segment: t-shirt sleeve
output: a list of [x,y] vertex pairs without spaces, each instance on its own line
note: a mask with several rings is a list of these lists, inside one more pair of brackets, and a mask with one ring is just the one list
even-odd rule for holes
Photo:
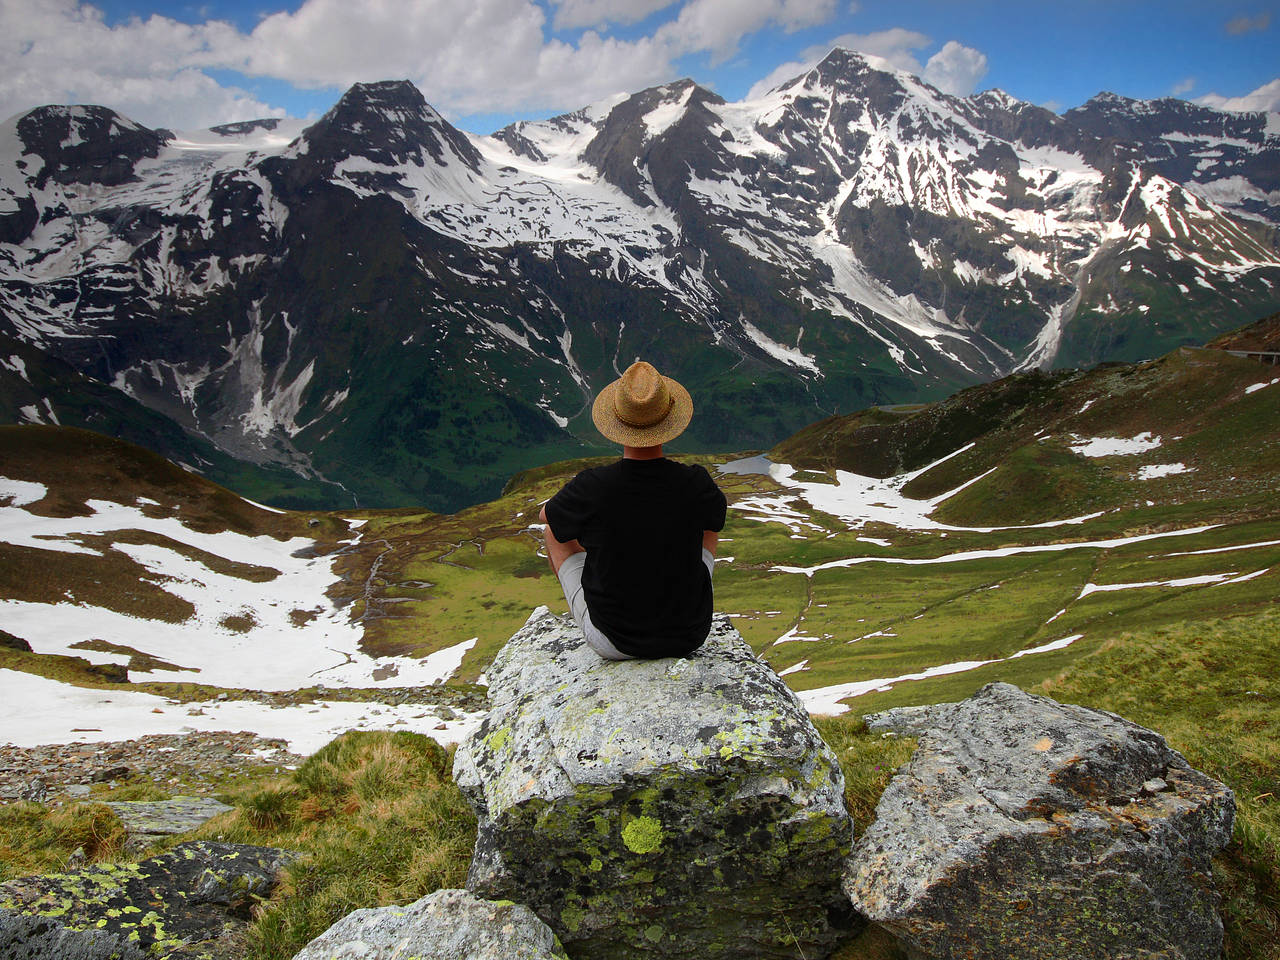
[[723,529],[726,518],[727,502],[723,493],[705,469],[699,466],[699,485],[696,510],[700,519],[701,529],[718,532]]
[[584,471],[577,475],[546,503],[545,511],[549,527],[556,540],[563,543],[580,539],[593,508],[593,502],[588,493],[590,482]]

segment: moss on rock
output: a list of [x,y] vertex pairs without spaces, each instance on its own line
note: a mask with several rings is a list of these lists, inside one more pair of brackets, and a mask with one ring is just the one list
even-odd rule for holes
[[467,887],[480,896],[525,901],[552,926],[571,953],[594,959],[699,955],[742,958],[823,955],[858,922],[839,888],[839,874],[853,837],[839,767],[792,692],[754,655],[726,620],[717,622],[707,643],[691,659],[604,662],[584,645],[573,621],[545,614],[533,618],[500,653],[489,671],[492,712],[456,755],[454,776],[480,815],[479,835]]

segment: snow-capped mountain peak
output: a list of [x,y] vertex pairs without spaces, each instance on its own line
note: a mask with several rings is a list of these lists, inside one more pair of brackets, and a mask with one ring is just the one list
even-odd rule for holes
[[[731,103],[686,78],[479,138],[454,128],[407,81],[356,84],[315,124],[267,120],[191,132],[150,131],[101,107],[39,108],[0,127],[0,331],[117,388],[239,458],[337,477],[346,486],[422,502],[421,483],[451,491],[455,476],[519,469],[521,447],[572,453],[589,434],[583,404],[635,356],[651,356],[689,381],[713,415],[695,420],[695,442],[759,447],[829,410],[936,395],[1021,368],[1140,358],[1274,309],[1280,284],[1280,114],[1229,114],[1181,101],[1133,101],[1105,94],[1061,116],[997,90],[956,98],[875,58],[841,49],[758,99]],[[764,382],[773,400],[757,403],[749,385]]]

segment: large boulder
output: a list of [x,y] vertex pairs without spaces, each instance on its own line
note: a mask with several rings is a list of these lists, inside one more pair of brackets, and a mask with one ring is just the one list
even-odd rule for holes
[[294,956],[293,960],[493,960],[569,960],[553,932],[526,905],[480,900],[465,890],[439,890],[407,906],[357,910],[343,918]]
[[855,921],[838,880],[852,840],[840,768],[793,693],[749,648],[725,618],[717,620],[705,645],[690,658],[616,662],[603,660],[586,646],[574,621],[538,610],[498,655],[489,670],[490,713],[456,754],[454,776],[479,816],[478,841],[466,886],[478,896],[524,901],[556,931],[571,956],[603,960],[631,957],[822,958]]
[[82,958],[86,960],[132,960],[142,955],[199,960],[228,960],[227,942],[243,930],[253,906],[269,896],[284,866],[296,855],[286,851],[255,846],[197,841],[180,844],[166,853],[134,863],[104,864],[73,872],[26,877],[0,885],[0,959]]
[[893,729],[920,738],[917,751],[881,797],[873,823],[856,844],[845,874],[845,887],[856,908],[929,958],[1096,960],[1219,960],[1223,936],[1209,859],[1230,840],[1235,803],[1229,788],[1193,769],[1154,732],[1114,715],[1027,694],[1012,685],[995,683],[961,703],[894,711],[866,718],[873,730]]

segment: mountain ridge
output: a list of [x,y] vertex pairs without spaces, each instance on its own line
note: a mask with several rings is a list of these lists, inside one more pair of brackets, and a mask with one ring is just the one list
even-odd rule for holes
[[[480,138],[454,129],[406,80],[355,85],[315,124],[259,121],[185,133],[147,131],[102,108],[42,107],[10,122],[0,150],[0,330],[123,392],[248,468],[291,471],[310,502],[421,503],[448,510],[496,494],[506,476],[541,460],[601,450],[585,412],[591,397],[637,355],[690,386],[702,410],[685,440],[690,451],[771,445],[822,414],[879,403],[937,399],[962,386],[1025,369],[1143,358],[1275,309],[1280,281],[1279,209],[1269,171],[1280,148],[1280,119],[1247,116],[1211,138],[1204,111],[1099,97],[1078,109],[1080,123],[993,91],[958,99],[852,52],[839,51],[756,101],[732,103],[686,79]],[[1123,120],[1152,132],[1149,144],[1098,134]],[[1172,126],[1180,110],[1199,124],[1185,134]]]

